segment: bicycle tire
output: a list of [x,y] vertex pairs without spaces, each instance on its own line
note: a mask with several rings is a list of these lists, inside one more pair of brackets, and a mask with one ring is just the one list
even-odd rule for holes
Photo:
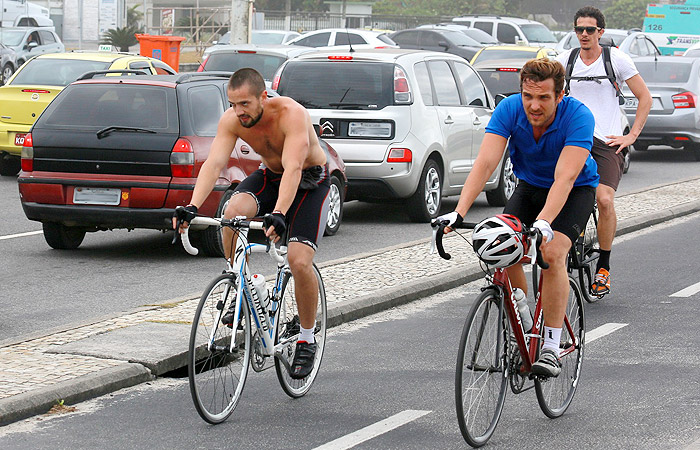
[[[564,414],[571,403],[577,388],[581,370],[585,344],[585,323],[582,296],[578,284],[573,278],[569,277],[570,291],[566,311],[566,316],[579,343],[572,352],[562,356],[562,365],[561,372],[558,376],[544,379],[536,378],[535,383],[536,396],[541,409],[548,418],[556,418]],[[565,325],[562,329],[560,351],[570,349],[573,344],[572,334]]]
[[583,267],[579,268],[578,275],[579,286],[585,300],[589,303],[596,303],[601,297],[591,293],[591,285],[594,280],[595,275],[593,271],[595,269],[594,265],[598,259],[599,255],[599,251],[596,246],[598,242],[597,224],[598,226],[597,206],[595,206],[588,220],[582,239],[580,252],[582,261],[587,261],[585,270]]
[[[455,397],[457,418],[462,435],[466,442],[473,447],[484,446],[494,433],[502,412],[508,385],[508,330],[504,313],[500,306],[499,298],[494,290],[488,288],[478,296],[466,320],[461,337],[455,376]],[[497,360],[501,369],[491,363]]]
[[[188,371],[190,391],[196,410],[205,421],[212,424],[222,423],[232,414],[240,399],[248,372],[251,348],[251,336],[249,311],[246,302],[242,306],[240,322],[229,328],[221,323],[221,317],[236,298],[237,282],[231,274],[224,274],[213,280],[202,295],[193,320],[189,343],[188,364]],[[230,346],[233,330],[237,330],[235,340],[241,342],[234,352],[230,352]],[[214,350],[209,349],[208,344],[212,335],[218,348]]]
[[[275,366],[278,379],[282,388],[286,394],[293,398],[304,396],[310,389],[319,371],[325,347],[327,324],[327,305],[324,285],[320,272],[314,263],[313,269],[318,282],[318,295],[316,321],[314,337],[317,346],[313,368],[310,374],[302,379],[292,379],[286,365],[279,358],[283,358],[290,367],[294,358],[296,339],[292,340],[283,350],[281,354],[275,357]],[[278,318],[275,344],[279,343],[281,339],[292,337],[299,332],[299,318],[297,310],[296,295],[294,289],[294,278],[290,270],[284,269],[279,306],[280,310]]]

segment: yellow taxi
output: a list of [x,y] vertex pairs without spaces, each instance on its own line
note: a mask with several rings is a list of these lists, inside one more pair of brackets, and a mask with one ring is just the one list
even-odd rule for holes
[[140,70],[150,75],[167,74],[176,74],[175,70],[162,61],[156,59],[132,54],[104,52],[68,52],[60,53],[42,54],[27,61],[0,89],[0,175],[10,176],[18,174],[20,167],[20,156],[25,136],[41,113],[63,88],[88,72],[110,70]]
[[508,60],[521,59],[525,61],[532,59],[546,57],[552,58],[559,53],[551,48],[534,46],[514,45],[502,45],[500,46],[489,46],[483,48],[476,53],[470,62],[473,66],[477,62],[489,61],[499,59]]

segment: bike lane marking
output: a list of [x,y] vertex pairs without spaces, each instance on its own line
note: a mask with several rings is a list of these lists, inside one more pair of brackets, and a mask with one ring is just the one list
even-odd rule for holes
[[405,410],[388,418],[349,434],[315,448],[314,450],[343,450],[351,448],[373,438],[381,435],[432,412],[433,411],[415,410]]
[[10,235],[0,236],[0,240],[12,239],[13,238],[23,237],[35,235],[39,234],[43,234],[43,231],[39,231],[27,232]]
[[628,325],[629,324],[623,323],[607,323],[585,333],[586,343],[589,343],[614,332]]
[[691,296],[699,292],[700,292],[700,282],[697,283],[692,285],[674,293],[669,296],[672,297],[681,297],[686,298]]

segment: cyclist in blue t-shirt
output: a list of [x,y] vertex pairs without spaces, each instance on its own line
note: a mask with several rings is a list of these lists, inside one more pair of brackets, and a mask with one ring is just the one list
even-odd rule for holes
[[[542,256],[550,267],[543,271],[542,291],[545,337],[539,360],[532,367],[532,373],[547,376],[557,376],[561,370],[559,355],[560,338],[569,289],[566,259],[569,249],[584,228],[593,209],[598,181],[597,166],[591,155],[595,122],[592,113],[582,102],[570,97],[564,97],[565,68],[558,62],[544,58],[528,61],[522,68],[520,78],[521,93],[504,99],[496,108],[489,123],[477,158],[463,188],[455,211],[439,217],[456,226],[460,224],[487,181],[502,159],[507,145],[509,149],[514,172],[520,180],[504,211],[539,229],[543,233]],[[517,264],[506,269],[514,288],[518,287],[527,293],[527,282],[522,266]]]

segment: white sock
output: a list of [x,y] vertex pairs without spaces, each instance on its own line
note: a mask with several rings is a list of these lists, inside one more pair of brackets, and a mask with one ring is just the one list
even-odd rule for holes
[[545,338],[542,349],[548,348],[554,350],[558,356],[560,348],[560,340],[562,328],[555,328],[544,326],[545,334]]
[[300,334],[298,340],[299,341],[304,341],[312,345],[315,341],[314,336],[314,328],[306,329],[300,326]]

